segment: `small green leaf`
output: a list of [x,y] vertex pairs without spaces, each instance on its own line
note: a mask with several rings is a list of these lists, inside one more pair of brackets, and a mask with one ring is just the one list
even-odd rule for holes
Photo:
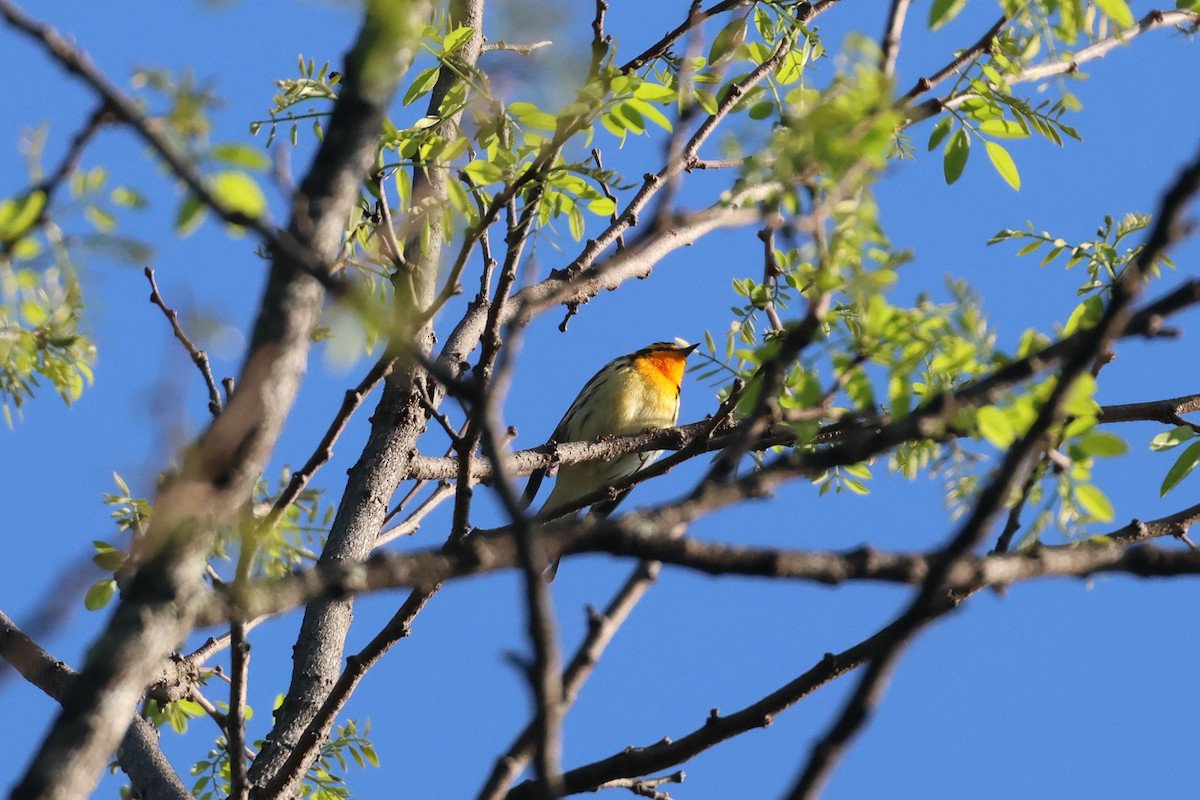
[[437,82],[440,66],[435,66],[426,69],[420,72],[409,87],[405,94],[402,103],[407,106],[431,90]]
[[503,178],[503,174],[500,168],[493,163],[476,159],[467,164],[463,169],[465,173],[469,176],[479,185],[486,185],[498,182]]
[[930,8],[929,21],[929,30],[934,31],[950,22],[966,7],[966,0],[935,0]]
[[643,81],[633,91],[633,97],[650,102],[675,102],[678,93],[672,88],[647,81]]
[[1063,410],[1068,414],[1079,417],[1089,416],[1094,417],[1098,412],[1099,406],[1094,399],[1096,384],[1095,376],[1085,373],[1078,378],[1070,388],[1064,401]]
[[1016,121],[1005,119],[990,119],[981,123],[978,127],[980,133],[995,137],[1006,138],[1025,138],[1029,136],[1029,132]]
[[1017,433],[1011,421],[1005,412],[995,406],[983,406],[978,410],[977,419],[980,435],[987,441],[999,449],[1004,449],[1008,447],[1015,441]]
[[961,177],[969,156],[970,148],[970,138],[964,129],[960,128],[950,139],[944,151],[944,174],[947,184],[952,185]]
[[32,226],[36,223],[46,205],[46,195],[44,191],[39,190],[27,194],[18,205],[12,201],[4,201],[0,215],[0,240],[7,241],[14,241],[27,233]]
[[1078,445],[1084,452],[1090,455],[1100,457],[1115,457],[1123,455],[1129,450],[1129,445],[1120,436],[1104,431],[1091,431],[1079,440]]
[[124,208],[141,209],[147,206],[147,202],[144,196],[139,192],[133,189],[126,187],[117,187],[112,190],[110,196],[114,204]]
[[993,165],[1002,178],[1015,190],[1020,190],[1020,176],[1014,161],[1004,147],[993,141],[986,141],[986,147],[987,153]]
[[267,170],[271,165],[270,157],[259,147],[235,142],[228,142],[215,145],[210,149],[209,154],[213,159],[234,166],[255,170]]
[[1184,442],[1193,438],[1196,434],[1193,428],[1187,425],[1181,425],[1168,432],[1160,434],[1154,437],[1150,444],[1150,449],[1155,452],[1164,451],[1175,447]]
[[1083,484],[1076,487],[1075,492],[1075,500],[1082,509],[1087,512],[1092,520],[1100,522],[1111,522],[1115,516],[1115,510],[1110,500],[1100,488],[1091,484]]
[[1087,329],[1093,327],[1102,318],[1104,309],[1102,298],[1098,295],[1091,295],[1073,311],[1064,327],[1063,333],[1067,336],[1071,335],[1080,329]]
[[948,116],[938,122],[931,133],[927,148],[931,153],[935,148],[939,146],[952,129],[953,118]]
[[1170,491],[1193,470],[1200,457],[1200,442],[1195,442],[1185,449],[1168,472],[1164,479],[1160,488],[1160,496],[1164,496]]
[[84,603],[86,608],[91,611],[95,611],[100,609],[107,605],[115,593],[116,587],[116,580],[108,578],[97,581],[86,591]]
[[1130,28],[1134,23],[1134,18],[1131,10],[1125,0],[1095,0],[1095,3],[1107,17],[1119,26],[1123,28]]
[[212,191],[225,209],[242,213],[250,217],[257,217],[266,210],[267,202],[265,195],[256,181],[244,171],[224,171],[213,176]]
[[100,233],[107,233],[113,230],[116,226],[116,220],[111,213],[98,206],[90,205],[84,208],[82,212],[85,219]]
[[460,45],[469,40],[473,32],[472,28],[465,26],[461,26],[447,34],[442,44],[444,53],[449,53],[457,49]]
[[715,37],[707,59],[710,66],[715,65],[731,57],[736,50],[745,41],[747,30],[746,17],[737,17],[724,27]]
[[616,212],[616,203],[611,199],[606,197],[603,197],[590,201],[586,204],[587,208],[590,212],[599,216],[609,216]]
[[49,314],[45,308],[32,300],[21,301],[20,308],[21,316],[25,319],[28,324],[34,327],[38,327],[44,324],[49,318]]

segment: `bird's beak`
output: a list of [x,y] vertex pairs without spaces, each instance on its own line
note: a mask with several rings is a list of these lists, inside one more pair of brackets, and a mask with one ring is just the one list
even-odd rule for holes
[[699,342],[688,347],[682,349],[681,351],[686,358],[689,355],[699,347]]

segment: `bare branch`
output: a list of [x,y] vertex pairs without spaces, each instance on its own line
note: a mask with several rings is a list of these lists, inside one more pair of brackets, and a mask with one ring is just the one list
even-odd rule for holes
[[[583,685],[587,681],[607,646],[633,609],[658,578],[659,563],[651,561],[642,561],[618,591],[602,614],[590,609],[588,633],[563,673],[562,682],[562,711],[564,715],[574,703]],[[535,718],[522,731],[510,745],[507,751],[496,762],[486,783],[478,796],[480,800],[499,800],[532,759],[534,753],[537,719]]]
[[[222,414],[186,454],[180,471],[161,487],[146,536],[134,545],[137,571],[63,703],[62,710],[14,793],[25,800],[86,796],[122,736],[144,688],[170,650],[188,633],[204,596],[204,567],[219,525],[231,520],[248,499],[292,406],[307,359],[309,336],[325,296],[314,272],[324,273],[340,249],[345,220],[376,150],[378,132],[402,71],[396,68],[411,59],[428,4],[412,3],[397,8],[373,3],[366,11],[362,34],[347,59],[342,91],[311,169],[301,187],[288,237],[275,235],[261,221],[230,213],[227,220],[252,227],[272,244],[273,262],[238,388]],[[153,132],[132,102],[120,93],[59,35],[24,16],[7,0],[0,0],[0,13],[14,26],[32,36],[57,60],[84,77],[122,119],[131,123],[199,197],[210,199],[205,188],[161,135]],[[389,69],[377,68],[381,59],[389,61]]]
[[[715,498],[733,502],[763,491],[761,479],[744,478],[725,487],[708,489],[701,497],[598,522],[586,520],[554,523],[541,543],[548,561],[572,553],[602,553],[679,566],[712,575],[758,576],[835,585],[851,581],[876,581],[920,586],[927,578],[935,555],[880,552],[865,547],[841,553],[741,546],[670,536],[671,530],[700,515],[700,507],[717,508]],[[376,553],[364,562],[323,565],[285,577],[260,580],[231,596],[227,591],[211,597],[199,625],[216,625],[232,617],[256,617],[281,613],[326,594],[339,596],[406,587],[422,590],[455,578],[514,568],[518,564],[513,531],[504,529],[485,536],[472,536],[457,545],[403,553]],[[1015,553],[999,553],[963,559],[951,568],[944,579],[947,587],[959,592],[1047,577],[1085,577],[1102,572],[1128,573],[1141,576],[1194,574],[1200,570],[1200,553],[1127,548],[1154,538],[1182,538],[1200,519],[1200,504],[1155,520],[1134,522],[1088,541],[1088,546],[1040,547]],[[365,650],[359,657],[375,657],[374,650]]]
[[1112,423],[1136,421],[1153,421],[1176,426],[1190,426],[1195,432],[1200,433],[1200,426],[1185,419],[1181,415],[1200,411],[1200,393],[1174,398],[1117,405],[1102,406],[1098,418],[1101,423]]
[[153,268],[148,266],[144,268],[144,273],[150,284],[151,290],[150,301],[161,309],[171,326],[175,336],[181,343],[201,373],[209,394],[209,411],[214,418],[218,417],[223,407],[219,391],[206,353],[196,347],[183,330],[178,321],[178,312],[165,304],[157,285]]
[[916,597],[894,623],[894,634],[881,652],[874,654],[859,684],[824,737],[813,746],[808,760],[789,796],[795,799],[815,797],[841,756],[882,699],[886,681],[903,651],[919,630],[957,605],[945,583],[948,573],[981,542],[1021,474],[1031,453],[1057,420],[1074,382],[1086,373],[1098,354],[1126,328],[1131,306],[1143,289],[1151,267],[1180,234],[1179,219],[1186,205],[1200,189],[1200,153],[1165,194],[1142,251],[1113,284],[1110,298],[1096,327],[1081,331],[1064,361],[1053,390],[1025,435],[1005,453],[1001,464],[975,503],[962,527],[931,564],[931,570]]
[[[117,751],[117,762],[130,779],[136,792],[147,800],[193,800],[191,795],[159,748],[157,733],[151,725],[140,717],[135,716]],[[8,616],[0,610],[0,657],[15,668],[24,678],[55,700],[61,702],[69,687],[79,677],[72,669],[49,654],[22,632]]]
[[[1118,47],[1148,32],[1166,27],[1195,26],[1200,23],[1200,14],[1192,11],[1174,10],[1170,11],[1151,11],[1131,28],[1126,29],[1086,47],[1073,54],[1070,59],[1034,65],[1007,79],[1010,85],[1040,80],[1057,75],[1074,73],[1084,64],[1103,57]],[[933,98],[912,107],[908,115],[910,124],[932,117],[947,108],[956,108],[977,95],[969,92],[946,98]],[[941,72],[925,86],[923,78],[901,101],[904,107],[938,81],[951,74],[964,63],[957,58],[951,66]]]
[[903,30],[910,0],[892,0],[881,45],[881,71],[891,79],[895,73],[896,62],[898,58]]

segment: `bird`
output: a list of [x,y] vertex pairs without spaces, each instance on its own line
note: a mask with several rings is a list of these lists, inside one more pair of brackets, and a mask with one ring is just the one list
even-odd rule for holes
[[[552,435],[554,442],[592,441],[607,436],[617,437],[636,434],[647,430],[674,426],[678,420],[681,386],[687,359],[698,345],[682,345],[669,342],[657,342],[634,352],[614,359],[599,370],[584,386],[559,422]],[[560,466],[554,488],[538,514],[553,512],[578,499],[635,474],[658,458],[661,451],[643,451],[618,456],[614,459],[585,461]],[[602,519],[611,513],[628,492],[630,488],[593,505],[590,513]],[[532,501],[545,475],[543,469],[534,472],[525,491],[526,502]],[[557,563],[548,570],[548,578],[552,580]]]

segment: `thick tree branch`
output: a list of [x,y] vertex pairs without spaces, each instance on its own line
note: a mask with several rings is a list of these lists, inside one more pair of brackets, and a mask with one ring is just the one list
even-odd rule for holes
[[[117,762],[131,781],[137,795],[148,800],[193,800],[191,795],[161,751],[158,744],[158,734],[150,724],[140,717],[135,716],[117,751]],[[15,668],[24,678],[55,700],[61,702],[69,687],[77,678],[77,674],[64,663],[54,658],[20,630],[7,615],[0,611],[0,657]]]
[[[853,581],[872,581],[920,586],[927,578],[934,556],[927,553],[890,553],[863,548],[840,553],[743,546],[650,534],[685,516],[672,506],[633,513],[597,523],[578,521],[554,524],[542,541],[548,559],[579,553],[601,553],[669,564],[713,575],[755,576],[835,585]],[[514,535],[507,529],[488,536],[472,536],[456,546],[402,553],[378,553],[363,562],[327,565],[285,577],[259,581],[232,596],[225,592],[212,596],[199,624],[216,625],[234,617],[254,618],[286,612],[324,594],[339,596],[407,587],[418,589],[462,577],[515,568],[518,564]],[[1194,574],[1200,570],[1200,557],[1191,552],[1175,555],[1175,551],[1134,551],[1129,546],[1157,538],[1183,536],[1200,520],[1200,504],[1158,519],[1132,522],[1109,533],[1066,546],[1040,547],[1014,553],[994,553],[962,560],[949,571],[944,581],[951,590],[964,591],[1047,577],[1086,577],[1099,572],[1124,572],[1141,576]],[[738,488],[750,490],[749,482]]]
[[1200,393],[1181,397],[1159,400],[1107,406],[1102,406],[1098,418],[1101,423],[1112,423],[1136,421],[1153,421],[1176,426],[1189,426],[1200,434],[1200,426],[1185,419],[1181,415],[1200,411]]
[[[423,218],[429,229],[426,246],[419,230],[411,230],[404,243],[403,263],[397,266],[393,279],[397,325],[388,346],[389,354],[400,356],[386,380],[363,453],[351,471],[320,561],[323,565],[363,559],[375,545],[394,490],[404,475],[417,440],[425,428],[426,416],[421,400],[428,390],[416,362],[403,355],[429,353],[434,333],[425,312],[433,307],[443,234],[441,213]],[[293,659],[293,671],[285,701],[277,712],[275,723],[249,773],[252,798],[273,798],[295,792],[334,720],[322,710],[341,707],[328,702],[342,671],[342,655],[352,616],[352,600],[323,598],[306,609]],[[482,49],[483,0],[455,0],[450,7],[450,24],[470,28],[472,33],[455,52],[460,69],[442,69],[429,99],[429,114],[441,120],[437,133],[451,139],[462,110],[443,116],[441,106],[450,91],[462,83],[463,70],[471,71]],[[447,194],[445,172],[417,163],[413,170],[412,207],[427,203],[438,208]],[[415,21],[418,33],[434,5],[428,0],[398,5],[382,0],[376,2],[402,10]]]
[[[108,625],[67,696],[59,716],[13,796],[24,799],[76,798],[87,795],[121,736],[145,687],[168,652],[188,633],[203,596],[204,566],[219,526],[230,521],[247,500],[292,405],[306,362],[310,334],[324,298],[320,282],[313,277],[313,269],[332,262],[340,248],[345,220],[372,159],[385,111],[419,35],[425,17],[417,6],[398,7],[376,0],[367,6],[362,36],[348,57],[342,91],[313,166],[301,186],[288,232],[301,247],[273,246],[274,258],[238,389],[224,411],[186,455],[179,473],[166,482],[156,499],[154,516],[144,539],[134,545],[137,569]],[[124,118],[141,120],[136,108],[118,94],[57,35],[36,24],[31,30],[64,63],[82,75]],[[28,20],[17,16],[8,0],[3,0],[0,9],[12,23],[28,28]],[[170,163],[175,154],[152,137],[149,142]],[[254,220],[238,219],[239,224],[263,226]]]

